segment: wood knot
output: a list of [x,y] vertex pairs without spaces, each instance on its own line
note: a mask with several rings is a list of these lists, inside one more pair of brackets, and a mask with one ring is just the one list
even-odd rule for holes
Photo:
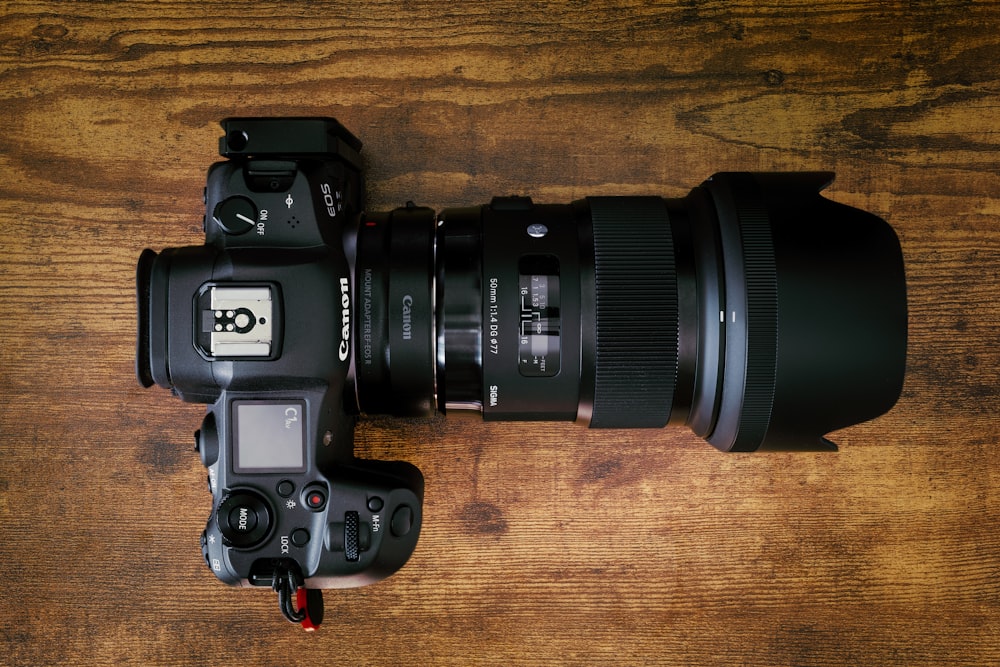
[[32,30],[32,36],[43,41],[56,41],[65,37],[69,31],[65,26],[57,24],[40,24]]
[[777,69],[770,69],[764,73],[764,80],[766,85],[774,87],[782,85],[785,79],[785,76],[781,70]]

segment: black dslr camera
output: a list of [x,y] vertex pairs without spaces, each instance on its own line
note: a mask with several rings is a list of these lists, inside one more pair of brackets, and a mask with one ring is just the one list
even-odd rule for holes
[[905,364],[907,316],[903,260],[894,230],[874,215],[824,199],[819,193],[832,179],[831,173],[717,174],[683,198],[594,197],[567,204],[539,205],[524,197],[500,197],[486,205],[435,211],[410,204],[387,213],[365,211],[359,140],[330,118],[234,118],[223,121],[222,161],[210,167],[206,186],[205,245],[143,252],[137,266],[138,315],[137,375],[144,386],[160,385],[186,401],[210,404],[196,440],[215,501],[201,544],[208,567],[226,584],[272,586],[287,619],[315,628],[323,617],[319,589],[358,586],[382,579],[402,566],[415,548],[422,520],[423,476],[409,463],[355,459],[353,452],[354,423],[361,414],[425,415],[456,410],[478,411],[485,420],[574,420],[592,427],[657,427],[682,423],[723,451],[835,448],[823,435],[890,410],[900,394]]

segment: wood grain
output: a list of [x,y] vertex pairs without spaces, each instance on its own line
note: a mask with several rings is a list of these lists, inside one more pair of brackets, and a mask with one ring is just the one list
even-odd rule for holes
[[[0,454],[0,664],[381,664],[1000,665],[1000,447],[997,324],[1000,319],[1000,10],[993,2],[679,2],[244,2],[7,2],[0,6]],[[885,216],[901,237],[909,275],[910,345],[904,396],[889,415],[834,435],[839,454],[722,455],[684,430],[591,432],[571,424],[484,424],[470,420],[371,420],[358,427],[358,455],[413,461],[426,476],[425,525],[416,554],[401,572],[376,586],[327,594],[327,627],[310,637],[281,620],[270,591],[226,589],[203,565],[197,543],[211,502],[190,438],[203,412],[133,380],[134,264],[140,250],[201,243],[201,194],[223,116],[238,114],[335,115],[365,141],[370,206],[378,211],[412,199],[435,208],[484,202],[495,194],[519,193],[554,202],[595,194],[683,194],[715,170],[834,169],[839,175],[828,196]]]

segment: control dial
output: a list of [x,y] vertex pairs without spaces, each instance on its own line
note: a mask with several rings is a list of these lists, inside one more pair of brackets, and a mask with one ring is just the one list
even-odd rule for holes
[[234,548],[251,548],[261,543],[267,536],[273,522],[273,511],[267,501],[255,492],[244,490],[237,490],[226,496],[219,505],[217,512],[217,519],[220,530],[225,540]]

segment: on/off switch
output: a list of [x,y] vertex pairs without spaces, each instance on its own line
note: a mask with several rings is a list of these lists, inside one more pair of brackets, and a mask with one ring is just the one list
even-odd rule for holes
[[243,196],[231,196],[219,203],[215,208],[213,215],[214,222],[227,234],[234,235],[243,234],[256,227],[258,211],[254,202]]

